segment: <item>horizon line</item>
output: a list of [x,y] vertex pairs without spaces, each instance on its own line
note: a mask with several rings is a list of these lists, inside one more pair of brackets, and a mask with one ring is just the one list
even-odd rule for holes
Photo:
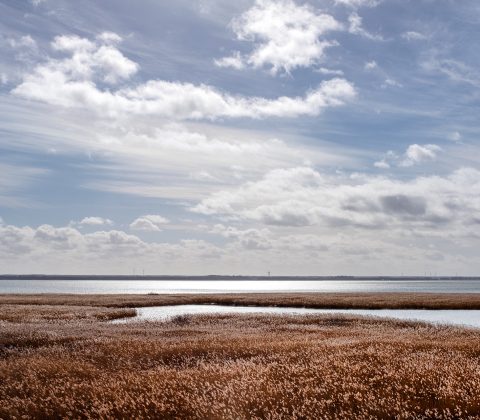
[[146,280],[226,280],[230,279],[241,280],[278,280],[301,279],[308,280],[357,279],[361,280],[370,279],[381,279],[390,280],[407,279],[430,280],[435,279],[440,280],[444,279],[448,280],[459,279],[480,279],[480,276],[446,275],[345,275],[238,275],[232,274],[182,275],[184,274],[174,275],[157,274],[147,275],[125,274],[24,274],[0,274],[0,280],[17,279],[43,279],[47,280],[74,279],[82,279],[86,280],[90,279],[105,280],[125,279]]

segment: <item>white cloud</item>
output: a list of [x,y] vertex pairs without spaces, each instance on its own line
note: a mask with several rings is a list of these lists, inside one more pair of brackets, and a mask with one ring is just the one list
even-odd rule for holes
[[364,69],[368,71],[374,70],[374,69],[378,68],[378,65],[376,61],[372,60],[373,61],[366,62],[364,66]]
[[42,225],[36,228],[8,226],[0,226],[0,258],[8,254],[12,255],[33,254],[38,257],[47,256],[51,258],[57,253],[59,258],[74,257],[81,259],[87,257],[101,258],[108,255],[110,256],[135,255],[141,252],[142,248],[147,248],[145,244],[138,238],[121,231],[100,231],[88,234],[83,234],[78,230],[72,227],[54,227],[50,225]]
[[[10,147],[21,147],[34,153],[50,153],[50,149],[56,149],[56,160],[66,155],[90,155],[92,160],[83,163],[83,170],[96,174],[82,184],[84,188],[138,196],[187,201],[196,200],[225,185],[237,184],[249,179],[254,179],[272,168],[304,164],[307,160],[316,165],[349,167],[357,162],[360,151],[345,151],[339,146],[316,139],[314,143],[304,138],[290,135],[280,132],[273,134],[269,131],[227,127],[218,124],[192,123],[169,123],[154,117],[131,116],[110,121],[93,118],[89,113],[75,112],[51,112],[43,104],[31,104],[29,113],[18,112],[26,103],[22,100],[11,97],[0,105],[8,113],[16,113],[15,121],[6,121],[4,127],[9,130],[22,127],[22,139],[6,137],[4,145]],[[28,171],[19,165],[18,169],[7,178],[12,181],[22,178]],[[15,107],[7,107],[11,101]],[[43,142],[37,142],[41,134]],[[45,112],[49,113],[49,118],[45,118]]]
[[374,166],[380,169],[387,169],[394,165],[398,167],[409,167],[430,161],[433,161],[437,159],[439,153],[442,152],[442,148],[434,144],[427,144],[421,145],[417,144],[413,144],[408,146],[404,154],[400,155],[392,151],[388,151],[382,159],[374,163]]
[[392,166],[385,160],[387,159],[383,159],[379,161],[376,161],[374,164],[374,165],[376,168],[383,169],[388,169]]
[[344,74],[345,73],[341,70],[331,69],[323,67],[320,67],[320,68],[313,70],[316,72],[325,75],[330,75],[343,76]]
[[268,229],[258,229],[252,228],[244,230],[229,226],[225,226],[221,224],[216,224],[210,233],[220,234],[226,238],[235,239],[242,248],[253,250],[263,250],[273,248],[273,239],[271,233]]
[[162,216],[158,215],[145,215],[134,220],[130,225],[130,229],[134,230],[153,231],[160,231],[163,229],[164,225],[169,223],[169,220]]
[[402,33],[401,37],[406,40],[409,41],[424,40],[429,38],[424,34],[414,31],[408,31],[403,33]]
[[373,40],[382,41],[383,39],[382,35],[373,34],[367,31],[363,26],[363,19],[355,12],[350,14],[348,18],[349,24],[349,32],[356,35],[362,36],[369,39]]
[[220,58],[222,59],[215,59],[214,62],[218,67],[233,68],[238,70],[244,68],[245,64],[241,55],[239,52],[235,52],[232,56],[226,57]]
[[316,226],[330,227],[355,226],[356,228],[384,230],[397,228],[406,233],[409,229],[420,228],[434,232],[439,228],[446,234],[462,229],[479,227],[477,215],[480,209],[480,171],[467,168],[458,170],[445,177],[434,176],[417,178],[410,181],[403,181],[382,177],[362,175],[346,177],[342,176],[328,176],[306,167],[271,171],[258,181],[246,183],[238,188],[215,193],[200,202],[193,210],[198,213],[238,221],[259,222],[267,225],[291,227]]
[[[61,36],[56,36],[52,42],[51,41],[51,46],[54,50],[61,51],[71,52],[73,54],[77,53],[84,52],[94,51],[97,47],[95,43],[85,38],[80,37],[75,35],[63,35]],[[65,61],[65,64],[69,64],[71,65],[79,61],[87,61],[86,66],[89,67],[92,65],[87,62],[91,61],[91,57],[87,56],[85,57],[81,56],[77,57],[73,56],[70,62]]]
[[344,27],[330,15],[316,12],[310,5],[298,5],[290,0],[257,0],[253,6],[238,18],[232,22],[232,27],[239,40],[247,40],[253,42],[255,46],[252,52],[244,56],[239,53],[216,61],[217,65],[241,68],[247,65],[257,68],[269,67],[273,74],[283,71],[288,72],[299,67],[309,67],[319,62],[324,56],[324,52],[326,48],[336,45],[335,41],[325,40],[320,40],[321,36],[328,32],[340,30]]
[[431,160],[435,160],[438,154],[442,150],[439,146],[432,144],[421,145],[415,144],[411,144],[407,149],[405,153],[405,159],[399,164],[406,167],[414,165],[427,161]]
[[354,86],[344,79],[336,78],[321,83],[303,96],[291,97],[282,96],[277,98],[249,97],[228,94],[205,84],[198,85],[160,80],[150,80],[132,87],[108,88],[102,89],[101,83],[115,84],[130,79],[140,67],[121,53],[115,46],[108,42],[119,41],[112,33],[104,34],[100,36],[106,42],[94,41],[76,36],[57,36],[52,43],[52,48],[67,56],[63,58],[50,58],[45,63],[37,65],[31,73],[24,76],[22,83],[12,90],[13,94],[24,98],[31,99],[66,108],[82,108],[90,111],[103,118],[129,118],[133,116],[145,117],[150,116],[179,120],[184,119],[251,118],[314,116],[319,114],[324,108],[338,106],[353,99],[356,94]]
[[[14,57],[16,61],[26,64],[30,65],[38,58],[39,54],[39,49],[36,41],[29,35],[25,35],[21,36],[17,36],[4,38],[9,48],[14,51]],[[1,64],[7,64],[6,60]],[[0,38],[0,42],[2,41]]]
[[[92,273],[120,273],[127,274],[132,272],[132,267],[152,267],[155,273],[177,272],[188,273],[198,271],[205,274],[205,267],[214,267],[223,251],[214,245],[201,240],[184,239],[177,244],[153,242],[146,243],[136,236],[119,230],[101,231],[85,234],[72,227],[56,227],[49,225],[19,227],[10,225],[0,225],[0,259],[3,267],[10,272],[28,272],[61,273],[69,272]],[[207,264],[210,259],[212,264]]]
[[226,226],[222,224],[216,224],[208,232],[216,234],[233,241],[234,246],[228,245],[227,249],[234,249],[238,247],[243,250],[254,251],[260,251],[271,250],[275,252],[303,253],[307,255],[318,252],[324,252],[328,250],[328,245],[331,240],[324,237],[313,234],[294,234],[280,235],[268,228],[254,228],[242,229],[232,226]]
[[97,40],[98,39],[103,42],[109,44],[114,44],[119,43],[122,41],[122,37],[117,34],[113,32],[107,32],[104,32],[97,36]]
[[457,131],[453,131],[448,137],[448,139],[454,142],[460,142],[462,138],[462,135]]
[[383,83],[381,87],[383,88],[390,87],[403,87],[403,85],[394,79],[387,77]]
[[[177,243],[145,242],[136,236],[115,230],[84,234],[76,229],[43,225],[39,227],[0,225],[0,260],[6,271],[13,273],[28,273],[129,274],[134,270],[138,273],[145,269],[145,274],[192,274],[231,273],[254,274],[270,271],[275,274],[314,274],[345,273],[345,267],[355,267],[355,272],[369,275],[405,269],[406,261],[412,274],[425,269],[432,260],[437,270],[452,268],[452,263],[473,268],[470,272],[478,271],[478,257],[473,251],[471,258],[460,258],[454,247],[448,254],[442,247],[425,247],[422,242],[415,244],[416,234],[424,235],[425,231],[417,228],[404,239],[404,243],[397,243],[399,237],[393,225],[381,235],[369,236],[367,231],[349,226],[347,231],[336,225],[334,234],[315,232],[311,226],[305,231],[285,231],[278,227],[260,228],[245,228],[233,226],[217,225],[205,230],[223,237],[227,241],[221,248],[203,240],[183,239]],[[451,241],[438,224],[432,234],[442,238],[442,243]],[[464,240],[474,248],[479,236],[472,236],[472,229],[469,225],[469,236]],[[394,199],[402,204],[402,198]],[[460,233],[457,227],[455,235]]]
[[214,119],[223,117],[236,118],[297,117],[303,115],[318,115],[324,108],[342,105],[356,96],[355,88],[348,81],[338,78],[325,81],[302,97],[279,97],[274,99],[234,96],[220,91],[208,85],[198,85],[158,80],[151,80],[132,88],[108,89],[102,90],[95,83],[95,78],[100,78],[103,82],[114,83],[122,79],[128,79],[139,67],[124,56],[112,45],[98,45],[86,39],[73,36],[62,36],[55,39],[53,45],[56,49],[73,54],[65,59],[49,59],[46,64],[38,65],[32,73],[25,76],[23,82],[13,90],[14,94],[25,98],[32,99],[67,108],[84,108],[104,117],[132,116],[153,116],[174,119]]
[[17,49],[20,48],[35,49],[37,48],[37,44],[35,40],[29,35],[25,35],[18,38],[8,38],[7,41],[11,48]]
[[77,222],[73,222],[73,224],[75,224],[87,226],[105,226],[114,225],[113,221],[107,218],[105,218],[94,216],[90,216],[92,217],[86,217],[81,220],[81,221]]
[[50,60],[45,66],[41,66],[37,69],[53,76],[56,72],[59,79],[74,82],[87,82],[91,81],[94,75],[99,76],[102,81],[111,84],[115,84],[122,80],[127,80],[138,71],[139,66],[137,64],[126,57],[116,48],[109,42],[122,40],[119,36],[113,33],[102,33],[98,39],[103,42],[95,43],[85,38],[81,38],[77,36],[57,36],[52,43],[52,48],[59,51],[71,54],[71,57],[61,60]]
[[354,8],[361,7],[375,7],[382,2],[380,1],[382,0],[335,0],[335,3],[347,6]]

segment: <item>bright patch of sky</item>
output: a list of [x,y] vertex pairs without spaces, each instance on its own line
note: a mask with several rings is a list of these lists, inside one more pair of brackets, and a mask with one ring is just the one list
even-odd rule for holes
[[478,46],[480,6],[476,0],[313,0],[167,1],[141,0],[133,7],[131,1],[4,0],[0,2],[0,262],[2,273],[127,273],[142,269],[148,274],[276,274],[327,275],[331,274],[386,275],[437,273],[473,275],[479,273],[480,203],[480,154],[478,117],[480,87]]

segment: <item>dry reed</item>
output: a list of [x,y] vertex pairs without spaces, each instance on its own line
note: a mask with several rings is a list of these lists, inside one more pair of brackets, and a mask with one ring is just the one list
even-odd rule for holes
[[65,305],[115,307],[141,307],[186,304],[207,304],[265,306],[351,309],[480,309],[480,294],[451,293],[447,294],[437,293],[232,293],[228,294],[149,294],[145,295],[133,294],[114,295],[110,294],[85,295],[71,294],[39,294],[35,295],[19,294],[0,294],[0,304],[33,305]]
[[[480,418],[480,331],[410,322],[341,316],[198,315],[175,318],[168,322],[113,324],[98,321],[94,308],[86,308],[87,316],[67,315],[79,312],[78,308],[37,306],[39,313],[0,322],[0,418],[124,418],[263,419],[300,418],[331,419],[391,419],[471,419]],[[50,315],[60,313],[64,318],[53,320]],[[17,307],[18,314],[26,307]]]

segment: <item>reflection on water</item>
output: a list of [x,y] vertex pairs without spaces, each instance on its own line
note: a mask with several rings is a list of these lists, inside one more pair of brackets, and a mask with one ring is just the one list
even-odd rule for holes
[[351,309],[353,310],[341,309],[319,309],[264,307],[240,306],[205,305],[174,305],[170,306],[166,306],[142,308],[137,308],[137,317],[113,321],[117,323],[122,322],[149,321],[167,320],[175,316],[181,315],[202,314],[238,314],[255,313],[285,315],[330,314],[345,314],[350,315],[373,316],[385,318],[391,318],[403,320],[416,320],[439,324],[446,324],[460,326],[466,326],[480,328],[480,310],[395,310],[391,309],[373,310]]
[[168,294],[181,293],[219,293],[250,292],[404,292],[467,293],[480,293],[480,280],[427,280],[423,279],[395,280],[311,280],[307,281],[303,280],[213,280],[133,280],[0,280],[0,293],[54,293],[111,294],[115,293],[128,294],[164,293]]

